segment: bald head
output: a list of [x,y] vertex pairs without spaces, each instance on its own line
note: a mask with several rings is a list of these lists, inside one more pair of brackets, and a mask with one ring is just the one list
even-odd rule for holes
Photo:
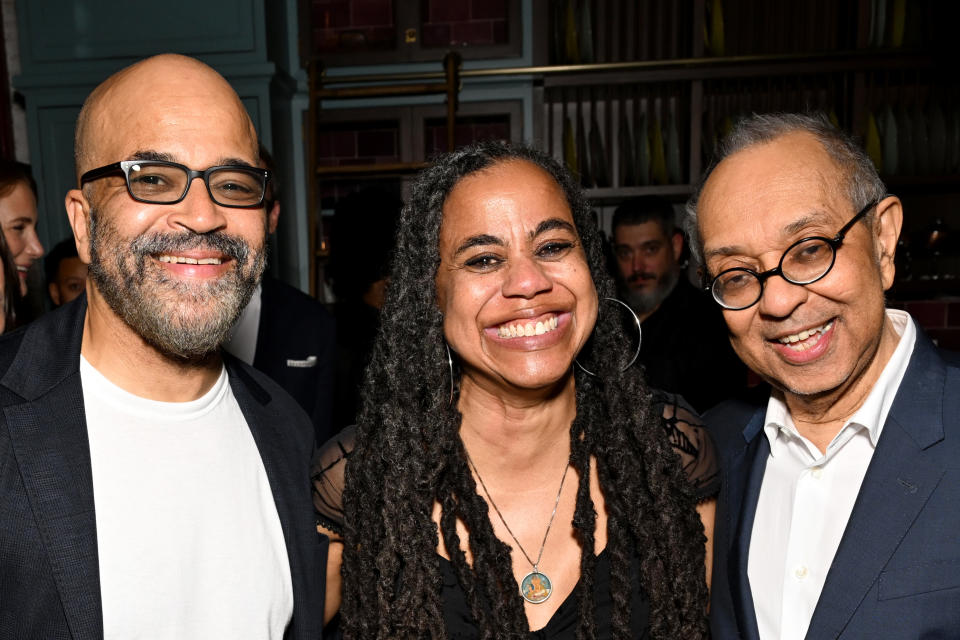
[[[138,62],[115,73],[97,87],[87,98],[78,118],[75,136],[75,164],[78,177],[90,169],[123,159],[121,150],[144,150],[138,143],[138,138],[155,137],[158,132],[177,130],[179,135],[189,134],[189,127],[202,126],[202,122],[230,122],[236,125],[235,135],[246,139],[243,146],[248,146],[254,165],[257,159],[257,141],[255,129],[240,99],[226,80],[209,66],[193,58],[175,54],[162,54]],[[190,140],[180,139],[179,144],[189,144]]]

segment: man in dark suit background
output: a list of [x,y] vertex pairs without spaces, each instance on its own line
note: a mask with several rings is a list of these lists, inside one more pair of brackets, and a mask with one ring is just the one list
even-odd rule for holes
[[[266,374],[297,400],[313,421],[316,444],[322,444],[335,433],[332,421],[336,335],[334,318],[319,301],[278,279],[265,275],[235,324],[230,339],[223,345],[227,351]],[[269,234],[275,233],[281,212],[281,194],[273,160],[263,145],[259,147],[261,163],[274,176],[267,188],[266,206]]]
[[87,294],[0,341],[0,639],[190,638],[313,639],[320,634],[326,541],[316,533],[310,500],[308,472],[314,435],[306,415],[277,384],[218,349],[263,272],[267,222],[262,200],[269,173],[258,168],[256,132],[238,96],[220,75],[195,59],[165,54],[116,72],[89,96],[77,121],[76,160],[79,187],[66,194],[66,207],[81,259],[89,265]]
[[722,305],[734,349],[773,389],[765,399],[722,404],[705,416],[717,440],[723,471],[716,518],[711,614],[713,638],[781,639],[957,637],[960,626],[960,385],[960,373],[902,311],[885,309],[884,293],[894,281],[894,253],[903,218],[900,199],[888,194],[866,154],[823,118],[788,114],[755,115],[736,125],[688,208],[714,298]]

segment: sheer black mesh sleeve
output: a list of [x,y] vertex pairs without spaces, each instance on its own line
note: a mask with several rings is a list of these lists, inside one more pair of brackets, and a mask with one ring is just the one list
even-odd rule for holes
[[717,453],[713,442],[705,426],[693,408],[678,395],[655,390],[652,398],[654,407],[659,408],[670,443],[680,457],[682,467],[693,488],[698,501],[703,501],[715,497],[719,491],[719,466]]
[[313,487],[313,503],[317,524],[339,535],[343,533],[344,516],[342,498],[345,479],[346,462],[355,445],[355,427],[350,426],[344,429],[319,448],[314,457],[311,475]]
[[[718,461],[715,448],[706,428],[695,411],[680,396],[661,391],[655,390],[652,397],[654,408],[663,416],[663,425],[672,447],[679,455],[684,472],[691,483],[698,501],[706,500],[716,496],[719,490]],[[355,445],[355,427],[348,427],[322,445],[315,454],[311,475],[313,487],[313,503],[317,524],[337,534],[342,536],[344,518],[342,500],[345,477],[346,462]]]

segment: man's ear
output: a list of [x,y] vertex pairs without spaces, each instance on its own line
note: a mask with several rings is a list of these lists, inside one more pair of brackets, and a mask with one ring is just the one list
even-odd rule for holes
[[90,241],[89,237],[90,205],[81,189],[70,189],[65,196],[65,206],[67,214],[74,236],[79,258],[86,264],[90,265]]
[[895,267],[894,262],[896,249],[903,222],[902,202],[895,196],[889,196],[881,200],[877,205],[873,227],[875,253],[880,270],[881,280],[885,291],[892,286],[895,274]]
[[280,213],[281,206],[279,201],[274,201],[270,209],[267,213],[268,233],[273,234],[276,230]]

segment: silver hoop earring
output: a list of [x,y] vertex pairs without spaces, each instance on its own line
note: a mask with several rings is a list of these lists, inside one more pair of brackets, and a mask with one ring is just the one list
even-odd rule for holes
[[454,376],[452,358],[451,352],[448,344],[445,341],[445,345],[447,356],[448,364],[450,376],[450,394],[448,404],[448,406],[452,406],[453,401],[454,397]]
[[[632,317],[638,333],[637,347],[633,356],[625,366],[621,368],[621,372],[624,372],[634,364],[639,356],[642,338],[641,324],[639,318],[630,306],[624,302],[618,299],[610,297],[605,297],[604,300],[614,302],[626,308]],[[596,378],[596,374],[586,368],[575,359],[575,364],[585,373]]]

